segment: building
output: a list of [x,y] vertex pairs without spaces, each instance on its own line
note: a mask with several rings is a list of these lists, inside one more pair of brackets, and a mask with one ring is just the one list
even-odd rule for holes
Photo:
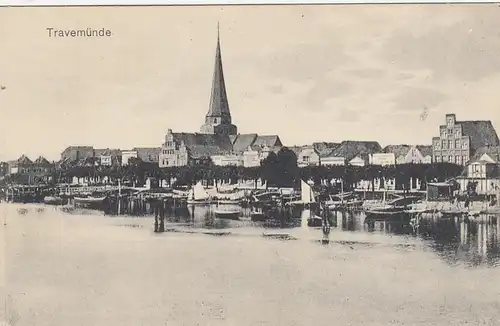
[[359,166],[363,166],[369,164],[370,155],[381,151],[382,149],[379,143],[374,141],[344,141],[327,157],[322,157],[322,164],[325,164],[328,160],[332,160],[332,157],[343,158],[346,164],[354,163],[353,165]]
[[121,151],[121,164],[124,166],[129,164],[129,160],[134,158],[138,158],[138,152],[135,150],[125,150]]
[[318,151],[313,147],[315,146],[304,146],[297,152],[295,152],[297,156],[297,163],[298,167],[315,166],[320,165],[320,157]]
[[61,154],[61,160],[68,160],[76,161],[90,157],[94,157],[94,148],[91,146],[68,146]]
[[[432,163],[432,146],[420,145],[408,145],[405,144],[401,145],[389,145],[384,148],[382,154],[394,154],[394,160],[391,155],[376,155],[375,157],[376,165],[406,164],[428,164]],[[390,162],[394,161],[394,163],[386,164]]]
[[116,166],[121,165],[121,150],[119,149],[111,149],[108,148],[104,149],[95,149],[94,152],[94,157],[100,166]]
[[488,160],[472,159],[467,165],[464,172],[466,173],[457,179],[462,192],[466,190],[469,183],[476,183],[476,192],[479,194],[496,194],[496,192],[500,186],[500,173],[499,165],[496,161]]
[[387,166],[396,164],[396,160],[395,155],[394,153],[386,153],[380,152],[382,153],[375,153],[371,155],[370,154],[369,163],[372,165]]
[[134,147],[132,150],[137,152],[137,157],[143,161],[144,162],[157,164],[159,163],[159,159],[160,153],[162,149],[161,147]]
[[439,126],[440,136],[432,138],[433,154],[433,162],[446,162],[464,165],[474,156],[476,151],[481,147],[496,146],[500,145],[499,139],[495,129],[490,121],[456,121],[456,114],[446,114],[446,124]]
[[15,174],[22,177],[17,179],[28,184],[37,182],[46,181],[50,180],[51,175],[55,167],[55,164],[50,162],[42,156],[38,157],[35,161],[30,160],[26,155],[22,155],[18,160],[8,162],[8,174]]
[[232,123],[223,70],[219,32],[217,38],[214,70],[208,111],[199,133],[176,133],[169,129],[158,155],[159,167],[183,166],[210,158],[216,165],[232,165],[255,166],[272,151],[276,152],[283,147],[278,135],[239,134],[236,126]]

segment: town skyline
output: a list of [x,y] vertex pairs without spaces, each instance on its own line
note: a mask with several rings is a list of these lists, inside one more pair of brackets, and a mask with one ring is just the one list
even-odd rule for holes
[[[40,156],[56,161],[64,148],[74,145],[86,145],[102,148],[160,147],[168,128],[178,132],[197,132],[208,109],[218,20],[220,24],[222,56],[231,116],[240,133],[278,134],[285,146],[304,145],[317,141],[338,142],[345,140],[377,141],[383,146],[395,144],[430,145],[433,137],[438,135],[446,113],[455,113],[458,120],[490,120],[497,129],[500,118],[494,110],[500,78],[494,67],[499,64],[500,41],[494,39],[500,27],[494,5],[413,5],[399,6],[381,5],[375,7],[331,6],[294,6],[285,9],[250,7],[166,7],[137,9],[150,16],[143,27],[127,26],[130,15],[138,11],[125,8],[113,9],[113,21],[106,20],[111,8],[51,8],[9,8],[0,11],[0,18],[8,24],[15,20],[28,27],[15,37],[5,34],[7,52],[0,54],[3,62],[17,62],[1,68],[5,88],[0,93],[3,119],[1,160],[13,160],[24,154],[33,159]],[[45,30],[51,20],[58,21],[61,27],[75,28],[106,25],[114,34],[110,39],[80,40],[56,40],[44,37]],[[276,18],[278,14],[283,24],[270,29]],[[251,21],[260,15],[258,27]],[[369,29],[352,28],[362,23]],[[379,24],[382,15],[386,24]]]

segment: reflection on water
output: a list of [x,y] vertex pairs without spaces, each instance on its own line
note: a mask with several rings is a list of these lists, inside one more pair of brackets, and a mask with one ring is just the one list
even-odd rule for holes
[[[322,243],[327,243],[335,240],[335,232],[358,232],[382,235],[389,237],[397,236],[403,238],[415,237],[421,241],[449,264],[464,264],[470,266],[484,265],[489,266],[497,266],[500,262],[500,251],[498,237],[500,226],[500,220],[494,216],[482,216],[471,221],[458,218],[444,218],[433,215],[426,215],[421,217],[416,228],[404,221],[381,221],[365,220],[364,213],[354,212],[329,212],[328,216],[330,223],[332,234],[323,234]],[[309,215],[308,211],[295,210],[273,211],[267,212],[267,221],[252,221],[250,208],[244,208],[228,205],[223,208],[215,206],[191,206],[167,210],[166,215],[167,222],[177,222],[186,223],[193,228],[221,229],[228,228],[244,228],[248,227],[269,229],[282,228],[280,229],[304,228],[304,217]],[[219,209],[240,209],[241,215],[239,220],[220,219],[215,217],[214,212]]]
[[[461,264],[468,266],[497,266],[500,262],[500,251],[498,237],[500,226],[500,219],[494,216],[481,216],[471,220],[460,218],[444,218],[429,214],[420,217],[415,225],[411,225],[409,218],[396,221],[381,221],[365,219],[365,214],[358,212],[328,212],[329,227],[321,232],[322,228],[308,228],[305,219],[309,216],[314,215],[319,216],[320,212],[310,212],[295,208],[281,209],[269,209],[264,212],[265,218],[255,219],[254,211],[250,208],[228,205],[195,205],[155,208],[154,203],[149,203],[140,208],[129,211],[129,215],[164,216],[166,223],[179,223],[186,227],[196,229],[279,229],[301,236],[313,237],[321,243],[326,244],[331,242],[384,243],[392,240],[405,243],[412,239],[423,245],[424,249],[432,251],[448,264],[453,265]],[[217,218],[215,213],[222,210],[229,211],[239,210],[240,214],[238,220]],[[17,214],[26,214],[26,210],[21,208]],[[315,230],[315,232],[305,232],[308,230]]]

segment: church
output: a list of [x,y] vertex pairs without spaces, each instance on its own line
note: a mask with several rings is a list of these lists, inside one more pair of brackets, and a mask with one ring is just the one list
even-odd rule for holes
[[261,160],[265,158],[272,151],[277,153],[283,146],[278,135],[239,134],[236,126],[232,121],[224,78],[220,42],[219,31],[217,31],[217,40],[215,58],[215,62],[209,106],[204,123],[201,127],[199,133],[176,133],[169,128],[159,156],[159,167],[183,166],[210,158],[214,164],[223,166],[232,165],[250,167],[260,165]]

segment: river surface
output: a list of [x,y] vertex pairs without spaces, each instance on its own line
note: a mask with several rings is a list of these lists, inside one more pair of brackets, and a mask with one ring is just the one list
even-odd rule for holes
[[[182,232],[153,233],[153,217],[111,217],[92,211],[65,213],[55,206],[3,204],[0,208],[3,219],[0,234],[0,288],[3,302],[0,308],[0,320],[5,319],[11,325],[61,326],[72,325],[188,325],[288,325],[500,325],[500,281],[498,234],[500,230],[499,218],[481,217],[472,222],[425,217],[416,231],[407,226],[382,222],[366,223],[362,214],[336,214],[327,245],[319,241],[324,237],[320,229],[305,228],[295,221],[280,221],[275,225],[247,221],[221,221],[210,217],[210,209],[196,207],[194,214],[169,216],[166,226]],[[283,240],[261,236],[270,233],[290,234],[294,240]],[[215,229],[228,231],[228,235],[214,236],[206,233]]]

